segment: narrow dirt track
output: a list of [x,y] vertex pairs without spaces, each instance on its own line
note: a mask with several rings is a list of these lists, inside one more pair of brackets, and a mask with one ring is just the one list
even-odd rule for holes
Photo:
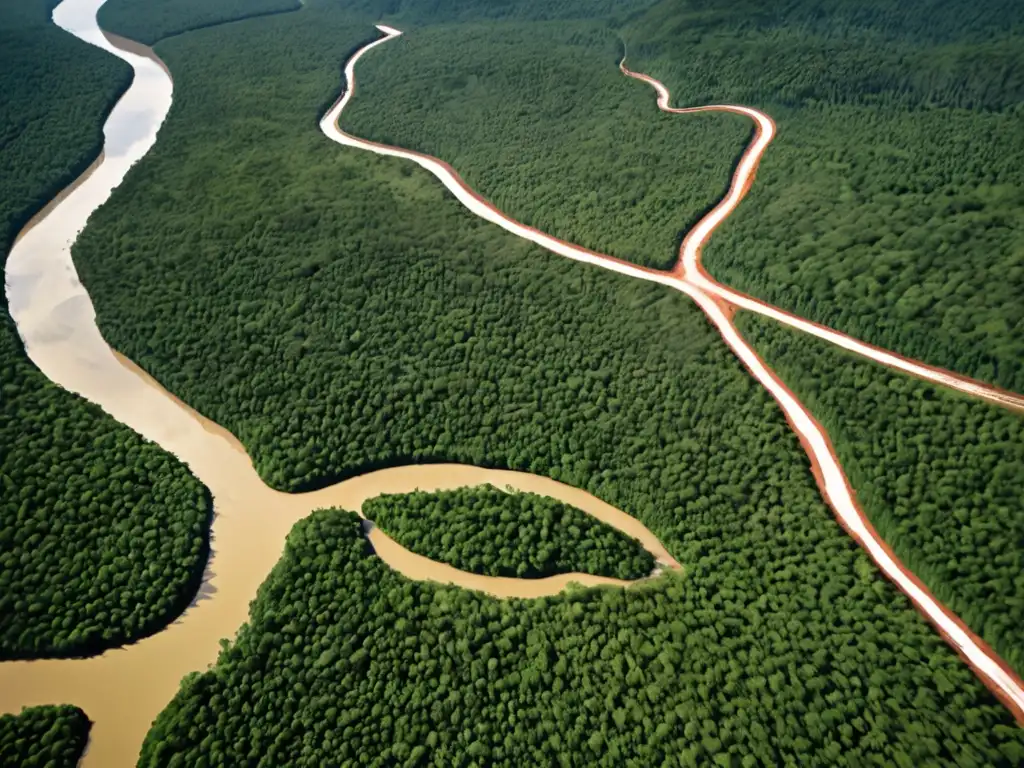
[[1010,709],[1018,723],[1024,725],[1024,684],[1016,673],[949,609],[938,601],[918,578],[903,565],[873,527],[860,508],[825,430],[740,334],[732,321],[732,306],[748,309],[837,344],[882,364],[1004,406],[1024,409],[1024,398],[953,374],[908,360],[792,316],[718,285],[700,269],[700,250],[713,232],[739,204],[751,185],[760,159],[775,134],[775,124],[767,115],[746,107],[725,104],[676,110],[668,106],[669,92],[658,80],[626,69],[625,60],[619,65],[624,74],[651,84],[657,90],[659,107],[668,112],[728,111],[749,116],[757,124],[756,136],[745,151],[725,198],[685,236],[678,265],[671,273],[645,268],[568,243],[510,218],[469,187],[452,166],[430,155],[362,139],[345,132],[339,126],[340,115],[356,93],[355,64],[370,50],[402,34],[391,26],[377,25],[383,36],[360,49],[346,62],[344,91],[319,124],[325,135],[342,145],[409,160],[433,174],[470,212],[556,254],[632,277],[663,284],[687,294],[698,304],[739,359],[777,401],[809,457],[817,484],[842,526],[863,547],[879,568],[912,602],[994,694]]
[[670,107],[670,92],[664,84],[651,76],[633,71],[626,67],[624,57],[619,68],[626,76],[651,85],[656,91],[658,108],[665,113],[686,114],[714,111],[731,112],[751,119],[755,126],[755,137],[746,149],[736,170],[728,194],[685,236],[673,274],[708,293],[717,296],[735,306],[767,317],[886,366],[914,376],[1014,410],[1024,411],[1024,395],[1019,395],[941,368],[923,363],[861,341],[823,325],[812,322],[723,285],[712,278],[703,266],[701,258],[702,248],[718,226],[733,212],[752,186],[762,156],[776,135],[777,129],[771,117],[753,108],[729,104],[682,108]]

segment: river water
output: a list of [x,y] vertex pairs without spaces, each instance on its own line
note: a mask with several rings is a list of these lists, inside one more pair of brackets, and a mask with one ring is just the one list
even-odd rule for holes
[[[53,381],[95,403],[120,422],[179,457],[209,489],[215,502],[211,554],[201,591],[187,611],[163,631],[141,641],[91,658],[7,662],[0,664],[0,712],[17,712],[24,706],[64,703],[80,706],[94,723],[83,766],[109,767],[133,765],[149,724],[174,695],[183,676],[215,662],[220,638],[232,637],[247,617],[249,602],[282,552],[285,536],[296,522],[316,509],[333,505],[359,511],[364,501],[380,494],[449,489],[485,483],[543,494],[562,500],[637,538],[657,558],[660,567],[679,567],[657,539],[640,522],[584,492],[543,477],[460,465],[416,465],[376,471],[309,494],[289,495],[272,490],[261,481],[243,447],[233,435],[191,409],[106,344],[96,325],[94,308],[71,259],[71,246],[94,210],[104,203],[132,166],[149,151],[170,108],[173,88],[170,74],[149,48],[101,32],[95,14],[105,0],[66,0],[53,11],[56,25],[130,63],[135,79],[104,124],[104,152],[84,175],[27,225],[11,250],[6,265],[6,290],[10,309],[31,360]],[[470,574],[413,554],[373,528],[368,535],[377,553],[388,565],[410,578],[450,583],[504,597],[535,597],[555,594],[571,581],[588,585],[625,583],[578,573],[540,580],[503,579]]]

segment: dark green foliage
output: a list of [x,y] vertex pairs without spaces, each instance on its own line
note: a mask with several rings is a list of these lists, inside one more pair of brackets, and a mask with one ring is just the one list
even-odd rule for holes
[[858,27],[895,39],[937,44],[963,41],[977,44],[1010,35],[1024,32],[1024,8],[1014,0],[976,0],[972,3],[954,2],[947,0],[916,0],[910,7],[892,4],[884,0],[843,0],[824,6],[831,13],[824,13],[821,0],[782,0],[781,7],[785,8],[790,2],[796,14],[807,17],[808,22],[817,28]]
[[105,29],[141,43],[151,44],[163,38],[190,30],[256,16],[292,11],[301,7],[299,0],[109,0],[101,8],[98,14],[99,23]]
[[[176,459],[110,419],[100,410],[48,381],[26,358],[4,302],[0,310],[0,658],[92,653],[155,631],[180,611],[193,596],[205,563],[208,504],[202,487]],[[54,27],[49,20],[49,2],[6,4],[0,12],[0,249],[4,255],[19,228],[54,194],[88,166],[101,147],[103,117],[131,75],[126,65]]]
[[[1014,0],[916,0],[901,5],[882,0],[662,0],[629,20],[625,27],[633,51],[639,55],[660,57],[681,66],[691,53],[702,59],[714,50],[708,43],[719,45],[720,61],[729,74],[715,84],[723,89],[749,88],[748,97],[771,96],[801,101],[809,97],[838,101],[875,101],[881,93],[950,106],[1012,106],[1024,84],[1009,71],[1009,78],[994,77],[993,69],[1019,59],[1019,51],[1013,51],[1013,38],[1024,32],[1024,9]],[[713,76],[701,66],[694,81],[708,83]],[[741,35],[743,48],[727,48],[731,37]],[[785,40],[788,49],[768,51]],[[744,65],[757,63],[757,69],[745,69]]]
[[638,541],[567,504],[537,494],[505,492],[492,486],[478,486],[437,493],[385,494],[364,503],[363,513],[386,533],[411,551],[467,571],[484,575],[529,578],[539,578],[562,573],[580,572],[631,580],[648,576],[654,567],[654,558]]
[[485,0],[376,0],[346,0],[343,4],[346,10],[369,14],[374,17],[419,26],[441,23],[509,20],[513,21],[532,20],[603,20],[607,25],[649,7],[653,0]]
[[[510,735],[512,764],[545,764],[550,748],[586,764],[612,751],[582,743],[620,717],[629,734],[616,748],[638,765],[656,765],[662,739],[674,755],[705,750],[722,762],[741,739],[765,754],[824,764],[911,761],[954,755],[964,764],[1006,764],[1019,736],[1007,714],[845,535],[821,501],[797,442],[771,399],[749,378],[692,305],[676,293],[554,257],[478,221],[447,196],[432,178],[405,163],[339,147],[317,133],[317,112],[337,86],[341,62],[371,29],[334,8],[315,8],[189,34],[162,44],[179,93],[160,140],[88,227],[76,251],[107,337],[177,393],[242,438],[263,476],[285,489],[322,484],[368,467],[440,459],[529,470],[582,487],[642,520],[687,570],[623,600],[617,620],[567,600],[503,603],[440,589],[455,611],[448,628],[428,614],[436,587],[406,584],[372,559],[351,559],[355,522],[340,517],[343,535],[309,526],[311,550],[289,557],[268,588],[230,666],[192,681],[150,738],[144,763],[207,761],[231,765],[260,756],[297,765],[365,764],[401,744],[432,749],[428,731],[436,731],[438,762],[453,766]],[[511,668],[528,683],[509,700],[470,659],[494,622],[524,623]],[[530,665],[558,666],[559,653],[567,657],[560,691]],[[510,727],[509,707],[523,699],[524,720]],[[536,663],[523,657],[534,623],[536,632]],[[202,744],[222,712],[225,728]]]
[[[622,766],[697,765],[906,766],[1016,766],[1024,752],[1024,734],[999,707],[989,704],[970,674],[913,613],[890,614],[892,592],[825,514],[795,515],[785,523],[802,542],[786,569],[760,573],[758,586],[724,574],[714,578],[727,590],[712,589],[706,574],[668,575],[639,587],[574,590],[548,599],[499,601],[476,593],[403,579],[372,555],[354,514],[323,510],[294,527],[281,560],[251,606],[251,619],[209,672],[192,675],[156,722],[143,747],[139,766],[235,766],[257,761],[295,766]],[[789,593],[814,601],[800,575],[803,555],[826,557],[827,603],[799,621],[776,612]],[[778,522],[762,518],[749,525],[768,548]],[[835,623],[822,638],[814,637],[822,622]],[[763,586],[761,598],[744,605]]]
[[84,712],[76,707],[64,705],[26,708],[18,715],[8,714],[0,715],[0,768],[75,768],[87,743],[90,723]]
[[846,1],[738,4],[728,0],[667,0],[625,29],[632,66],[666,81],[678,105],[731,101],[762,108],[776,119],[780,133],[766,155],[749,197],[708,245],[705,262],[712,273],[727,284],[878,345],[1024,392],[1024,143],[1024,4],[1010,0],[918,0],[912,3]]
[[969,400],[913,378],[897,375],[806,335],[795,333],[755,316],[740,315],[740,327],[826,427],[868,517],[910,570],[920,577],[932,591],[1018,670],[1024,672],[1024,481],[1024,418],[1000,408]]
[[667,116],[654,109],[651,92],[640,89],[617,71],[623,47],[615,32],[596,22],[448,26],[425,30],[413,29],[358,65],[358,96],[343,115],[342,126],[353,134],[435,155],[452,164],[468,184],[513,218],[588,248],[652,266],[667,267],[673,262],[683,233],[727,190],[733,160],[740,154],[750,134],[749,121],[726,113],[681,117]]

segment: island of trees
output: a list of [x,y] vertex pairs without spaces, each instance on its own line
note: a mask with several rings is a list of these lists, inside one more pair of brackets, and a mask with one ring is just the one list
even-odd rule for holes
[[[813,640],[815,625],[779,624],[770,606],[792,590],[809,597],[793,567],[763,574],[760,621],[742,620],[729,609],[746,585],[715,598],[693,589],[688,576],[675,573],[630,589],[611,587],[571,590],[551,599],[502,601],[460,589],[405,580],[372,555],[356,515],[336,510],[316,513],[292,529],[284,556],[253,603],[250,622],[209,671],[192,675],[146,737],[139,766],[244,765],[260,760],[297,766],[346,765],[518,766],[529,765],[598,766],[706,765],[915,766],[930,764],[1012,767],[1024,760],[1024,733],[970,684],[971,676],[933,633],[916,631],[914,614],[888,615],[870,568],[854,579],[855,600],[840,598],[825,610],[842,615],[846,628],[823,647]],[[956,687],[962,710],[947,712],[948,689]]]
[[412,551],[469,572],[492,576],[535,578],[575,572],[632,580],[650,575],[654,567],[654,558],[638,541],[572,506],[538,494],[506,491],[487,485],[434,493],[386,494],[367,501],[362,513],[398,542]]

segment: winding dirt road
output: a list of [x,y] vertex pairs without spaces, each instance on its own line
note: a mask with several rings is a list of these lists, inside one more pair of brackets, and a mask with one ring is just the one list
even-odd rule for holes
[[[1024,683],[1003,660],[953,613],[939,602],[915,575],[905,568],[867,519],[855,501],[854,494],[824,429],[775,373],[762,360],[736,329],[731,318],[733,305],[750,309],[835,343],[881,363],[1001,405],[1024,408],[1024,398],[944,371],[940,377],[932,368],[896,356],[792,316],[721,287],[701,271],[699,252],[713,232],[737,206],[751,185],[760,159],[776,132],[772,119],[760,112],[743,106],[719,105],[686,109],[678,112],[719,110],[739,113],[754,119],[758,127],[755,138],[745,151],[726,196],[684,239],[680,261],[672,272],[648,269],[568,243],[510,218],[469,187],[452,166],[432,156],[356,137],[339,128],[340,116],[356,93],[355,66],[362,55],[402,34],[398,29],[378,24],[383,36],[355,52],[344,68],[345,90],[319,124],[324,133],[339,144],[412,161],[434,175],[463,205],[478,216],[559,255],[639,279],[659,283],[683,292],[698,304],[748,370],[776,399],[807,452],[818,486],[844,528],[863,547],[886,576],[902,590],[995,695],[1009,708],[1018,722],[1024,725]],[[626,69],[624,61],[619,65],[625,74],[652,84],[658,91],[660,108],[677,112],[668,106],[669,92],[660,82]]]

